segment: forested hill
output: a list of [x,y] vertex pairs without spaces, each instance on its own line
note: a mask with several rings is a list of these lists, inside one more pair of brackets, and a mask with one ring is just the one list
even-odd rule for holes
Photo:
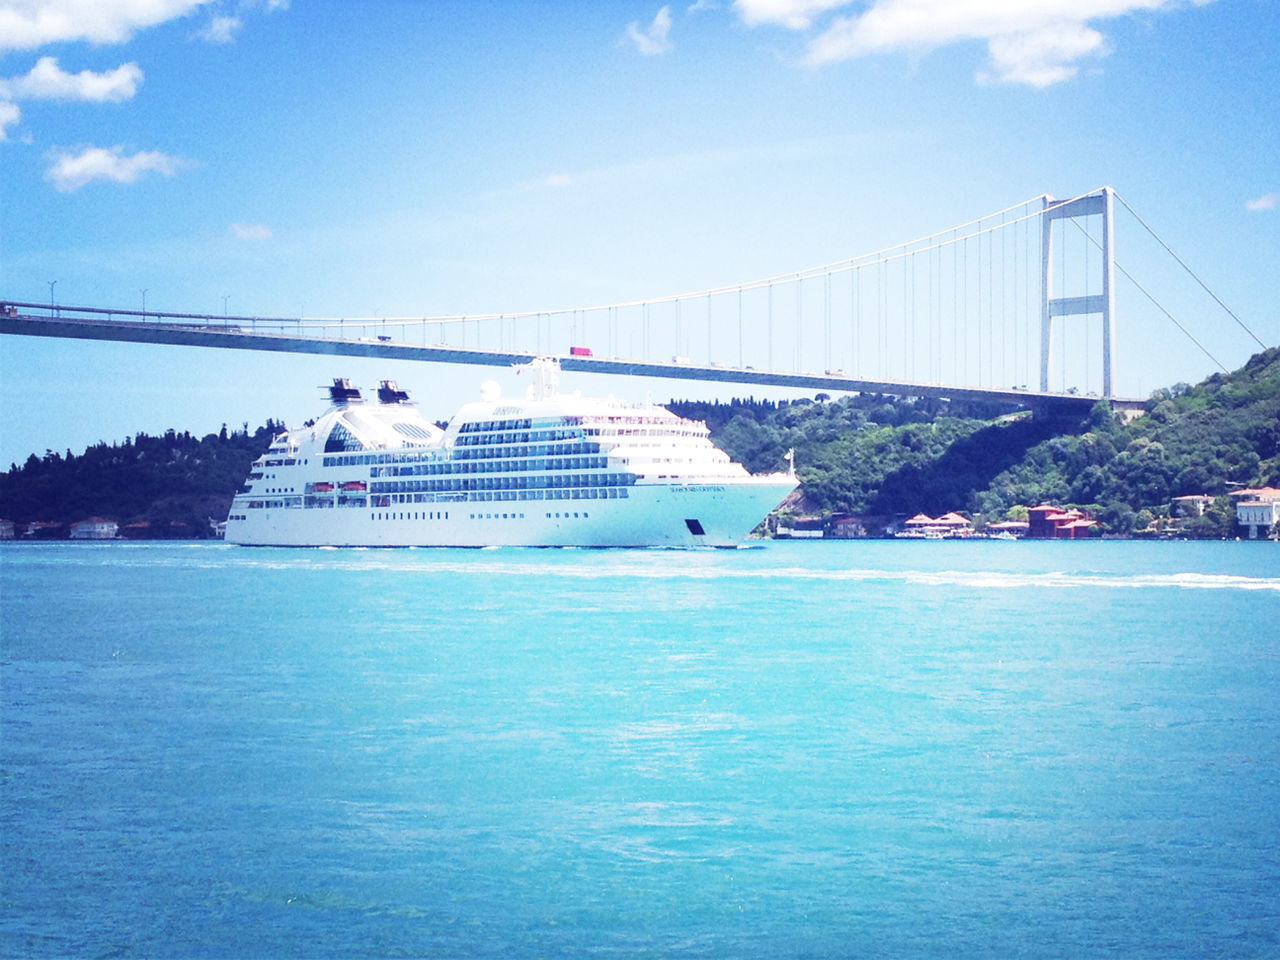
[[[1256,354],[1240,371],[1212,376],[1194,387],[1183,384],[1154,393],[1143,416],[1125,424],[1100,403],[1082,422],[1036,420],[1028,415],[994,416],[992,411],[934,401],[909,402],[862,396],[827,402],[802,401],[778,405],[749,400],[723,404],[672,403],[675,412],[707,420],[717,444],[753,471],[783,469],[785,452],[793,447],[802,488],[788,508],[803,513],[851,512],[884,523],[904,515],[962,510],[989,520],[1002,519],[1017,508],[1047,502],[1083,508],[1102,521],[1109,532],[1123,535],[1146,526],[1152,517],[1168,515],[1171,497],[1194,494],[1223,495],[1234,486],[1280,485],[1280,347]],[[1206,536],[1230,534],[1234,520],[1224,500],[1197,527]]]
[[117,444],[98,443],[79,455],[49,451],[41,458],[32,453],[22,466],[14,465],[0,477],[0,517],[20,523],[39,521],[66,525],[95,515],[115,519],[121,525],[147,523],[146,536],[200,538],[212,536],[209,520],[224,521],[235,492],[244,481],[253,460],[266,450],[273,435],[284,427],[270,419],[263,426],[229,433],[226,428],[202,438],[170,430],[160,437],[140,434]]

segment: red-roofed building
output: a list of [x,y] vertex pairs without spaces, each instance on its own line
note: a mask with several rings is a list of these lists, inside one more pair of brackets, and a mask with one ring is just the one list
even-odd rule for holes
[[1055,539],[1070,539],[1090,536],[1097,527],[1097,522],[1087,517],[1078,510],[1064,510],[1060,507],[1049,505],[1041,505],[1028,509],[1028,528],[1026,536],[1030,538]]
[[937,518],[932,518],[922,513],[916,515],[903,522],[903,530],[894,535],[899,538],[936,539],[971,536],[971,521],[954,511]]

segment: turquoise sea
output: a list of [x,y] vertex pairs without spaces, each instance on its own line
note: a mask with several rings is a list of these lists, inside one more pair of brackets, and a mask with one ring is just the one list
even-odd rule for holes
[[0,549],[0,955],[8,957],[1133,957],[1280,957],[1280,546],[1272,543],[869,542],[777,543],[735,551],[245,549],[221,544],[12,544]]

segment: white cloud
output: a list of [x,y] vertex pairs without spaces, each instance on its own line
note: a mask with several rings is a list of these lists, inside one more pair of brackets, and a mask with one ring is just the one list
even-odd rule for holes
[[8,138],[6,128],[11,125],[17,123],[20,118],[20,110],[16,103],[0,101],[0,142],[6,142]]
[[662,54],[670,50],[672,46],[669,37],[672,22],[668,6],[663,6],[658,12],[649,28],[641,29],[638,22],[631,22],[627,28],[627,34],[640,53],[646,55]]
[[238,16],[214,16],[208,25],[194,34],[196,38],[212,44],[227,44],[233,42],[236,31],[242,27],[243,23]]
[[686,14],[694,14],[706,11],[715,10],[719,8],[719,4],[714,0],[698,0],[687,7]]
[[1077,72],[1076,62],[1086,57],[1104,55],[1107,51],[1105,38],[1097,31],[1081,24],[1063,24],[1028,33],[990,38],[988,45],[994,72],[979,72],[979,82],[1002,82],[1021,83],[1040,88],[1072,78]]
[[60,192],[72,192],[90,183],[97,182],[132,183],[145,173],[154,172],[170,178],[187,162],[155,151],[139,152],[128,156],[124,155],[122,146],[107,148],[87,146],[77,152],[55,151],[50,155],[52,162],[44,177]]
[[189,14],[211,0],[0,0],[0,51],[35,49],[50,43],[84,40],[97,44],[121,43],[130,39],[135,32]]
[[[1081,60],[1107,54],[1107,40],[1091,23],[1139,12],[1157,12],[1183,6],[1186,0],[947,0],[874,0],[860,13],[835,17],[809,43],[804,60],[813,67],[879,53],[904,52],[920,53],[959,42],[984,41],[988,44],[989,68],[978,73],[979,82],[1011,82],[1043,87],[1075,76]],[[770,23],[807,31],[821,13],[851,5],[852,0],[734,0],[739,17],[749,25]],[[1190,0],[1198,6],[1211,0]]]
[[734,6],[743,22],[750,26],[765,24],[781,25],[795,30],[807,30],[818,15],[849,4],[850,0],[735,0]]
[[570,185],[572,181],[568,174],[560,173],[554,173],[547,176],[544,181],[544,185],[550,187],[565,187]]
[[231,223],[228,229],[229,234],[240,241],[263,241],[271,238],[273,234],[268,226],[260,224],[253,224]]
[[8,79],[0,78],[0,99],[14,100],[25,99],[96,102],[119,102],[130,99],[135,95],[144,73],[135,62],[123,64],[113,70],[97,73],[87,70],[74,74],[63,71],[54,57],[47,56],[39,59],[35,66],[25,75]]
[[1247,202],[1246,207],[1247,211],[1256,212],[1271,211],[1280,207],[1280,194],[1276,193],[1269,193]]

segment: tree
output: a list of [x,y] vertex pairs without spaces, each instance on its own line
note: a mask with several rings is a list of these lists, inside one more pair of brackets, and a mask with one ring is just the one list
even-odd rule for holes
[[1204,514],[1193,519],[1183,527],[1184,534],[1191,538],[1202,539],[1226,539],[1235,535],[1236,519],[1234,505],[1228,496],[1218,496],[1206,508]]

